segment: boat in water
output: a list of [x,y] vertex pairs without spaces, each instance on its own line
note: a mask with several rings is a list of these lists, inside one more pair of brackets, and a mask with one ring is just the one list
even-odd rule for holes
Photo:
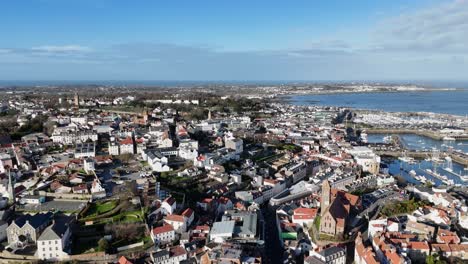
[[452,137],[446,136],[445,137],[444,136],[442,140],[445,141],[456,141],[456,139]]
[[383,137],[383,142],[386,143],[391,143],[392,141],[392,136],[388,135],[390,136],[387,136]]

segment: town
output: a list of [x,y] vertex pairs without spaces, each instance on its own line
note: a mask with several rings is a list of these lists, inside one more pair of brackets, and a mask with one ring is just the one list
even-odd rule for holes
[[[339,107],[311,106],[296,106],[278,98],[282,89],[263,87],[209,88],[204,87],[159,89],[118,87],[36,87],[32,89],[18,87],[2,88],[0,123],[0,263],[201,263],[358,263],[464,263],[468,260],[467,153],[457,149],[468,137],[468,121],[466,117],[423,113],[411,114],[351,110]],[[443,142],[461,142],[441,150],[427,149],[414,150],[402,143],[401,134],[415,134]],[[414,164],[420,162],[439,164],[450,177],[440,174],[437,169],[427,169],[428,176],[421,176]],[[420,89],[412,86],[382,86],[392,90]],[[370,135],[382,135],[383,142],[371,142]],[[381,89],[360,85],[360,90]],[[400,162],[395,174],[393,159]],[[458,172],[452,163],[466,170]],[[352,85],[337,90],[357,88]]]

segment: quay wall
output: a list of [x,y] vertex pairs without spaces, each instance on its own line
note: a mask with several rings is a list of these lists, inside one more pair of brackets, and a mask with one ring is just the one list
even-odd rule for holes
[[[366,129],[366,133],[369,134],[414,134],[431,138],[435,140],[442,140],[444,136],[436,131],[425,130],[407,129],[388,129],[372,128],[370,129]],[[468,135],[451,135],[449,136],[453,137],[458,140],[468,140]]]
[[[405,152],[401,151],[376,151],[377,155],[383,156],[400,157],[404,155],[414,158],[422,159],[427,158],[432,156],[432,152],[424,151],[409,151]],[[451,153],[441,152],[441,157],[444,157],[449,156],[452,158],[453,162],[466,166],[468,166],[468,157],[462,157],[462,156]]]

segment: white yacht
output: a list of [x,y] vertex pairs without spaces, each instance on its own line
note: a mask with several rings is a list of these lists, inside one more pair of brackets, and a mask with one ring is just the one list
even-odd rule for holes
[[452,137],[446,136],[444,138],[443,136],[443,141],[456,141],[456,139]]

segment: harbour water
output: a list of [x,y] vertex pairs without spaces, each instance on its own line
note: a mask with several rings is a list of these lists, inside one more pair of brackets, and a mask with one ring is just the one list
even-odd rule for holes
[[[442,180],[432,175],[427,170],[435,171],[439,174],[445,176],[450,180],[453,180],[454,184],[468,185],[468,182],[464,181],[454,174],[447,171],[443,169],[445,165],[444,163],[436,164],[435,167],[433,162],[424,160],[420,161],[410,164],[397,159],[393,159],[386,162],[389,166],[389,173],[395,176],[399,175],[403,177],[407,182],[418,185],[423,183],[415,179],[416,178],[408,173],[412,170],[414,170],[418,176],[423,176],[427,179],[433,181],[436,186],[444,184]],[[453,163],[452,165],[453,171],[457,174],[462,175],[468,175],[468,173],[460,164]]]
[[[450,148],[457,151],[467,153],[468,155],[468,141],[441,141],[418,135],[412,134],[399,134],[401,140],[405,147],[412,150],[424,150],[429,151],[434,148],[438,149],[442,151],[446,151]],[[389,135],[381,134],[371,134],[367,137],[369,143],[384,143],[383,138]]]
[[297,105],[308,105],[337,106],[348,107],[358,109],[367,109],[380,110],[392,112],[428,112],[443,113],[463,116],[468,115],[468,90],[449,91],[415,92],[400,92],[378,93],[348,93],[332,94],[310,95],[297,95],[289,97],[289,103]]

